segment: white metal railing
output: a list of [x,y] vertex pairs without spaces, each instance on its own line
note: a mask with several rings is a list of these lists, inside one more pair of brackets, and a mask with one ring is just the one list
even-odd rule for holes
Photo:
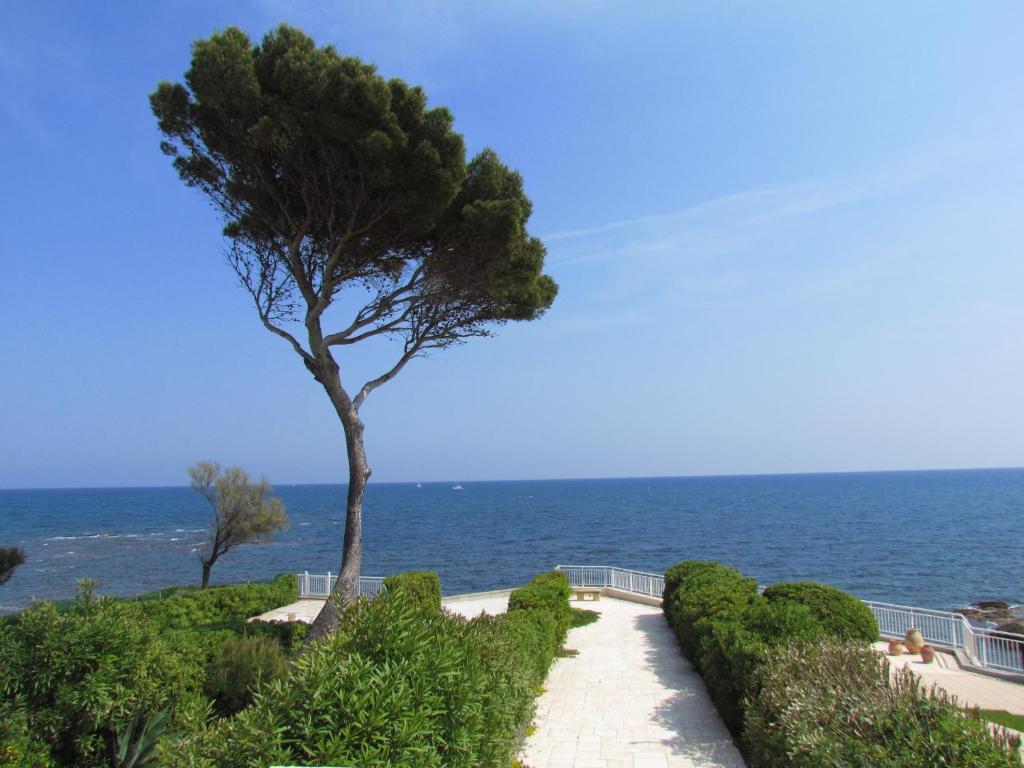
[[[325,574],[297,573],[299,598],[325,598],[329,597],[339,575],[329,573]],[[377,595],[383,588],[384,577],[374,577],[360,576],[358,594],[371,598]]]
[[872,611],[879,626],[880,634],[884,636],[903,637],[910,628],[919,628],[924,639],[929,643],[964,651],[970,659],[979,666],[1024,675],[1024,635],[973,626],[964,616],[955,613],[870,601],[864,601]]
[[557,565],[556,570],[565,574],[573,587],[607,587],[642,595],[661,598],[664,590],[664,579],[662,575],[607,566]]
[[[882,636],[903,637],[910,628],[918,628],[926,642],[944,647],[962,650],[977,666],[1024,675],[1024,635],[1004,632],[973,626],[964,616],[955,613],[872,601],[864,601],[876,618]],[[635,571],[608,566],[586,565],[559,565],[555,568],[567,576],[572,587],[607,587],[654,597],[661,597],[664,589],[664,579],[661,575]]]

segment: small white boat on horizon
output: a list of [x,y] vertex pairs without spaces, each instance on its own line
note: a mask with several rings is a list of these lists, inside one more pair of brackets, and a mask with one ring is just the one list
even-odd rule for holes
[[463,486],[461,484],[455,483],[457,484],[453,485],[452,490],[457,491],[463,490]]

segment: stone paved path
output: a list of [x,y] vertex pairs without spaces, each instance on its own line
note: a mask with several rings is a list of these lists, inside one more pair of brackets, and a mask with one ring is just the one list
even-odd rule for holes
[[530,768],[741,768],[745,764],[710,700],[700,677],[681,653],[660,608],[605,597],[595,603],[573,604],[600,611],[602,617],[596,623],[570,631],[566,646],[580,651],[577,657],[557,659],[551,669],[535,717],[536,732],[527,739],[521,760]]

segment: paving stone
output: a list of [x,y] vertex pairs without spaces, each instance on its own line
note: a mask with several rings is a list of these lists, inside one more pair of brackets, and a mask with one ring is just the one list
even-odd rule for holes
[[575,768],[740,768],[744,765],[702,682],[682,653],[659,608],[608,597],[586,606],[603,614],[597,623],[571,630],[566,645],[579,651],[578,656],[556,659],[537,705],[536,730],[525,743],[521,759],[529,768],[561,768],[569,758]]

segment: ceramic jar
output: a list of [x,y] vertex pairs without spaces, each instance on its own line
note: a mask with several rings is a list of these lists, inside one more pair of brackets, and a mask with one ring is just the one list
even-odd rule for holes
[[890,639],[888,642],[888,654],[892,656],[899,656],[903,654],[905,649],[903,643],[897,639]]
[[907,649],[911,653],[919,653],[924,644],[923,637],[919,629],[913,627],[908,630],[904,639],[904,643]]

